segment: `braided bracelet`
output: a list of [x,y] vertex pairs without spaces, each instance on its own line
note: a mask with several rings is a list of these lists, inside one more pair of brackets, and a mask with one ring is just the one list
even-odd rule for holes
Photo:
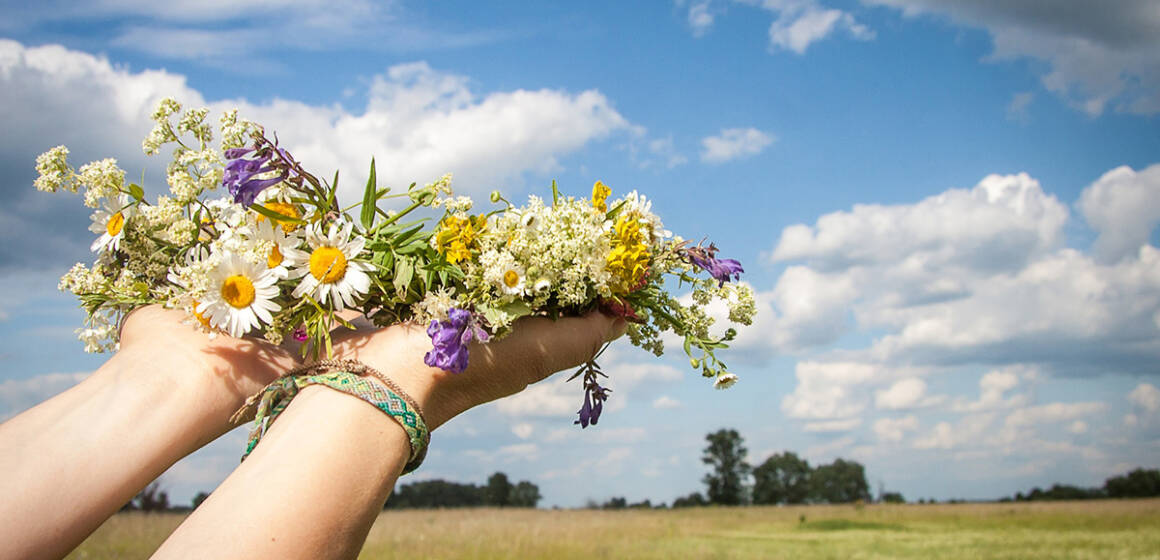
[[[250,454],[264,434],[302,388],[312,385],[321,385],[356,397],[373,405],[400,424],[407,433],[411,452],[402,474],[412,472],[421,464],[426,454],[430,436],[419,405],[394,382],[376,370],[354,360],[325,360],[291,370],[248,399],[244,405],[230,419],[236,424],[251,413],[255,413],[255,420],[242,461]],[[365,374],[375,377],[375,381],[359,376]]]

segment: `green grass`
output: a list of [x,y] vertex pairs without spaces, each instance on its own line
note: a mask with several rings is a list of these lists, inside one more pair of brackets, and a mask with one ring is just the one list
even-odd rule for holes
[[[471,558],[476,559],[547,558],[553,560],[615,558],[724,558],[865,559],[889,558],[1008,559],[1160,559],[1160,500],[1132,500],[1007,504],[822,506],[600,511],[574,510],[419,510],[383,512],[371,532],[361,558]],[[112,518],[69,558],[145,558],[183,518],[178,515],[123,514]]]

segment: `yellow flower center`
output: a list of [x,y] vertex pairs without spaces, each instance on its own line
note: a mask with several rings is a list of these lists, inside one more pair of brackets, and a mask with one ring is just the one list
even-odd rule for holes
[[505,284],[508,288],[515,288],[519,284],[520,278],[519,274],[513,270],[507,270],[504,275],[503,280]]
[[106,225],[107,233],[111,236],[116,236],[122,231],[124,224],[124,217],[122,212],[117,212],[110,217]]
[[606,201],[611,192],[610,188],[606,186],[600,181],[596,181],[593,187],[592,196],[592,201],[593,207],[606,214],[608,210]]
[[207,328],[211,328],[210,321],[202,314],[196,311],[200,303],[195,300],[193,302],[193,315],[203,326]]
[[[294,218],[300,218],[301,214],[296,206],[290,203],[278,202],[265,202],[263,206],[276,213]],[[289,233],[297,229],[298,224],[282,220],[274,220],[274,222],[279,224],[285,233]],[[257,221],[260,223],[267,218],[263,215],[259,214]]]
[[323,246],[316,249],[311,253],[309,265],[310,273],[319,281],[323,283],[333,283],[342,279],[345,275],[348,260],[339,248]]
[[268,256],[267,263],[269,270],[278,266],[283,262],[284,258],[279,249],[276,243],[271,250]]
[[227,303],[234,307],[239,309],[247,307],[255,300],[255,289],[253,284],[250,279],[243,275],[234,275],[226,278],[221,287],[221,296]]

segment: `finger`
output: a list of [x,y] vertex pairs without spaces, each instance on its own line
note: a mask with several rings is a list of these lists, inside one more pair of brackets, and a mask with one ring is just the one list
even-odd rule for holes
[[[500,367],[518,373],[524,383],[530,384],[540,380],[555,372],[582,364],[592,359],[604,344],[622,335],[625,328],[624,321],[595,312],[581,317],[567,317],[554,320],[545,318],[525,318],[516,323],[511,334],[501,340],[477,347],[478,366],[490,368]],[[472,356],[475,363],[477,356]]]

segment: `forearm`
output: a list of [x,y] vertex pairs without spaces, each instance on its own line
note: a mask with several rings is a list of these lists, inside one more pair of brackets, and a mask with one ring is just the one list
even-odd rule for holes
[[156,557],[319,558],[355,558],[405,463],[410,451],[405,432],[394,421],[366,402],[331,389],[314,386],[301,391],[249,456],[158,550]]
[[[0,426],[0,495],[7,497],[0,504],[0,557],[27,558],[51,558],[65,555],[145,486],[177,461],[230,429],[229,416],[241,405],[245,394],[259,389],[271,372],[261,367],[244,374],[230,372],[225,352],[184,353],[167,348],[163,337],[158,348],[138,348],[120,351],[83,382],[14,418]],[[240,355],[229,358],[247,363]]]

